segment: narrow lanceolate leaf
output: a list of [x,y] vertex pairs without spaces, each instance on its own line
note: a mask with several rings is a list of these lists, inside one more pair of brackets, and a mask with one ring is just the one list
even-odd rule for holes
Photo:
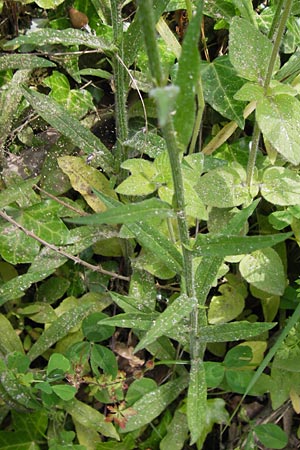
[[49,326],[34,344],[29,351],[28,355],[32,361],[42,354],[54,344],[62,338],[67,335],[70,330],[75,326],[79,324],[88,314],[91,307],[90,303],[87,305],[83,304],[73,309],[68,311],[63,314],[53,323]]
[[141,313],[129,313],[119,314],[115,316],[104,319],[98,322],[99,325],[113,325],[124,328],[135,328],[139,330],[148,330],[153,324],[159,316],[158,312],[149,313],[145,313],[139,312]]
[[94,408],[74,398],[71,402],[69,401],[65,403],[64,408],[72,417],[72,418],[78,422],[87,429],[95,430],[105,436],[113,438],[119,440],[119,436],[112,423],[106,422],[104,415]]
[[100,214],[96,214],[67,220],[69,222],[80,224],[96,225],[104,223],[109,224],[115,224],[139,222],[146,220],[151,220],[151,217],[174,217],[175,213],[166,202],[163,202],[156,198],[152,198],[138,203],[133,203],[116,207]]
[[146,248],[155,254],[171,271],[175,271],[176,273],[181,274],[182,270],[182,256],[173,243],[165,236],[161,233],[154,227],[146,223],[136,224],[125,225],[135,237],[141,246]]
[[24,352],[22,344],[20,339],[10,322],[3,314],[0,314],[0,327],[1,331],[0,350],[0,354],[4,357],[10,353],[15,352],[19,352],[23,353]]
[[112,154],[96,136],[89,130],[81,124],[78,120],[68,113],[64,107],[60,105],[52,99],[45,95],[26,88],[22,88],[23,95],[37,113],[47,122],[61,133],[70,139],[74,145],[87,153],[96,153],[100,164],[105,172],[110,173],[114,171],[114,162]]
[[[185,375],[173,380],[146,394],[131,407],[136,414],[129,417],[124,429],[119,431],[122,433],[127,433],[136,430],[145,425],[147,425],[164,411],[168,405],[174,401],[178,396],[188,385],[188,377]],[[124,410],[124,414],[126,414],[126,410]]]
[[27,273],[23,275],[13,278],[5,283],[0,287],[0,305],[2,305],[8,301],[14,299],[18,298],[23,296],[26,290],[34,283],[36,283],[46,278],[54,272],[55,268],[47,270],[45,267],[43,270],[32,272],[34,273]]
[[205,100],[216,110],[223,116],[231,120],[235,120],[242,130],[244,127],[244,122],[243,113],[245,106],[245,102],[239,101],[234,99],[234,96],[244,83],[244,81],[238,76],[236,71],[230,62],[228,56],[222,56],[217,58],[211,63],[206,63],[201,66],[201,74],[203,82],[203,87]]
[[195,305],[195,301],[192,301],[186,294],[182,294],[162,313],[160,314],[158,318],[155,322],[152,327],[141,340],[135,349],[135,352],[147,346],[156,340],[160,337],[164,335],[172,328],[176,327],[181,320],[189,315]]
[[[127,31],[124,36],[124,61],[127,67],[132,65],[138,51],[143,45],[143,41],[142,34],[140,16],[138,9],[137,12]],[[158,22],[160,17],[165,10],[170,0],[153,0],[153,9],[156,21]]]
[[0,71],[10,69],[31,69],[39,67],[51,67],[56,66],[56,64],[43,58],[30,54],[7,54],[0,57]]
[[206,326],[201,328],[201,332],[199,336],[199,340],[206,343],[213,342],[225,342],[241,340],[250,338],[258,335],[269,330],[275,326],[276,326],[276,323],[252,323],[245,321],[237,322],[219,324],[210,326]]
[[[132,223],[124,226],[124,230],[129,230],[129,233],[135,237],[141,246],[145,247],[152,252],[172,271],[174,271],[179,274],[182,272],[182,256],[173,243],[164,235],[148,223],[143,223]],[[106,196],[102,193],[95,189],[94,190],[95,194],[102,200],[109,210],[121,206],[122,203]],[[122,229],[121,233],[120,237],[122,237]]]
[[205,376],[205,372],[204,365],[202,360],[192,360],[191,365],[190,375],[190,379],[187,398],[187,417],[188,425],[191,435],[190,445],[195,444],[202,432],[202,428],[206,421],[207,407],[207,392]]
[[256,113],[256,119],[265,139],[269,141],[276,150],[288,161],[295,165],[300,164],[300,104],[297,98],[287,95],[278,95],[274,97],[264,97],[263,100],[258,103]]
[[283,233],[281,234],[277,234],[266,236],[236,236],[214,235],[210,236],[209,234],[205,235],[198,235],[193,248],[193,253],[196,255],[212,256],[223,257],[233,255],[238,255],[250,253],[256,250],[273,246],[280,242],[282,242],[291,237],[292,233]]
[[49,28],[44,29],[32,32],[29,31],[26,35],[22,35],[8,42],[4,46],[7,48],[30,44],[37,46],[41,46],[53,44],[66,45],[64,46],[77,45],[83,45],[87,47],[102,50],[114,50],[113,45],[109,42],[100,37],[93,34],[90,34],[80,30],[74,29],[57,30]]
[[177,133],[178,141],[185,147],[187,146],[190,140],[193,130],[196,106],[195,101],[195,95],[196,87],[199,81],[200,71],[200,61],[199,48],[198,48],[200,36],[202,14],[203,2],[198,2],[197,11],[189,25],[182,45],[182,50],[178,65],[178,70],[175,82],[176,86],[178,86],[180,90],[176,100],[176,110],[174,118],[174,126]]

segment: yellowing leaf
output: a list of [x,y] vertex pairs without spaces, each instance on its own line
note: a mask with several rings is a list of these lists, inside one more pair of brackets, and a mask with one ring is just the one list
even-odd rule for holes
[[290,393],[290,397],[294,411],[298,414],[300,413],[300,397],[298,393],[292,388],[291,387]]
[[102,212],[107,209],[103,202],[93,193],[92,189],[95,188],[99,191],[110,197],[117,199],[117,195],[110,186],[109,182],[105,176],[98,170],[86,164],[82,158],[73,156],[66,156],[58,158],[58,162],[59,166],[64,173],[69,177],[72,187],[82,195],[90,207],[96,212]]

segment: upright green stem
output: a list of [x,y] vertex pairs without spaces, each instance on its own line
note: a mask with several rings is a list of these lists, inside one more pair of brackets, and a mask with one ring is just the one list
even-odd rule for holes
[[111,14],[113,30],[114,44],[116,45],[119,58],[114,55],[113,59],[114,87],[115,91],[115,110],[116,124],[117,138],[116,153],[117,165],[119,168],[121,164],[127,157],[124,146],[124,142],[127,138],[128,134],[127,111],[126,104],[128,87],[126,82],[127,78],[125,67],[121,64],[120,60],[123,61],[123,24],[121,14],[121,10],[122,0],[111,0]]
[[[276,61],[279,49],[285,29],[288,18],[289,18],[293,2],[293,0],[285,0],[284,10],[280,17],[277,31],[270,58],[268,65],[267,73],[265,78],[263,87],[266,94],[270,84]],[[256,159],[259,141],[260,132],[256,121],[255,123],[252,142],[247,168],[247,182],[248,186],[251,186],[252,182]],[[283,4],[278,4],[278,11],[280,5],[280,11]]]
[[282,8],[285,1],[286,0],[279,0],[277,5],[275,13],[273,17],[272,23],[269,31],[268,36],[269,39],[273,39],[274,34],[276,30],[278,23],[280,19],[281,13]]
[[[184,279],[185,289],[188,296],[193,297],[194,295],[192,261],[192,257],[187,248],[189,244],[189,234],[185,212],[185,206],[184,191],[181,167],[180,153],[178,148],[178,144],[175,137],[176,135],[171,115],[170,114],[165,123],[162,127],[162,131],[165,139],[168,151],[172,173],[174,188],[174,207],[177,213],[177,218],[184,262]],[[139,0],[138,3],[140,10],[140,15],[149,62],[149,65],[152,77],[155,81],[157,87],[164,87],[165,81],[162,70],[155,31],[155,21],[152,4],[152,0]]]
[[190,146],[189,149],[189,154],[190,154],[194,153],[201,126],[205,103],[202,86],[202,81],[199,77],[197,89],[198,109],[196,118],[194,126],[193,133]]

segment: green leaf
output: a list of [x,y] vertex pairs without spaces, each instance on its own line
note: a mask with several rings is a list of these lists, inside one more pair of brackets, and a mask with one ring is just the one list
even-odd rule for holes
[[0,351],[3,357],[6,357],[10,353],[15,352],[19,352],[24,353],[22,343],[16,332],[12,326],[9,320],[2,314],[0,314],[0,324],[1,334],[0,347]]
[[212,431],[213,427],[216,423],[221,424],[228,423],[229,415],[225,408],[225,404],[224,400],[220,398],[212,399],[207,400],[206,410],[206,414],[203,422],[201,423],[199,437],[198,436],[197,446],[199,449],[203,447],[204,442],[208,434]]
[[69,371],[71,366],[70,362],[67,358],[62,355],[57,353],[53,353],[50,357],[48,362],[47,369],[47,375],[51,375],[51,372],[59,370],[65,373]]
[[129,406],[133,405],[132,404],[140,399],[149,392],[153,391],[157,388],[157,384],[153,379],[147,378],[142,378],[140,379],[134,380],[130,385],[126,394],[126,404]]
[[171,209],[170,205],[156,198],[152,198],[136,203],[131,203],[127,205],[124,205],[113,208],[100,214],[96,214],[67,220],[69,222],[81,224],[98,225],[102,223],[111,224],[141,222],[144,220],[149,221],[153,215],[153,217],[175,217],[175,212]]
[[124,429],[120,430],[121,433],[125,433],[137,430],[143,426],[148,424],[162,413],[166,409],[169,404],[173,402],[188,385],[188,379],[185,375],[164,384],[156,389],[146,394],[130,407],[135,411],[135,415],[129,417]]
[[62,0],[37,0],[37,2],[36,2],[39,7],[45,9],[54,9],[64,1]]
[[263,176],[261,187],[261,193],[264,198],[271,203],[278,205],[284,206],[293,205],[300,205],[300,177],[296,172],[283,167],[272,167],[265,170]]
[[75,146],[87,153],[96,153],[103,170],[109,173],[113,172],[114,162],[112,154],[96,136],[95,136],[76,119],[68,113],[64,107],[60,105],[52,99],[45,95],[26,88],[21,88],[24,96],[38,114],[47,122],[61,133],[70,139]]
[[[135,58],[139,48],[143,46],[143,42],[141,26],[139,10],[137,10],[133,20],[130,25],[126,33],[125,33],[123,46],[124,50],[124,61],[127,67],[131,66]],[[170,0],[153,0],[153,9],[156,20],[158,21],[160,17],[165,10]]]
[[82,320],[87,316],[89,311],[91,308],[91,304],[83,304],[78,306],[73,309],[66,312],[59,317],[58,317],[56,321],[50,325],[33,345],[29,351],[28,355],[32,361],[42,354],[54,344],[68,334],[69,331],[75,326],[81,323]]
[[196,191],[205,205],[221,208],[226,208],[240,205],[248,201],[249,195],[246,183],[246,174],[243,168],[240,165],[230,166],[214,169],[201,176],[196,186]]
[[67,412],[71,415],[73,419],[88,429],[91,429],[97,431],[103,435],[114,439],[119,440],[119,436],[117,432],[112,424],[105,421],[105,416],[95,409],[88,405],[74,398],[72,401],[65,403],[64,407]]
[[191,435],[190,446],[197,442],[202,433],[202,424],[205,423],[207,412],[207,392],[205,375],[205,371],[203,361],[200,360],[196,361],[192,360],[191,363],[190,375],[190,379],[187,397],[187,419],[189,428]]
[[245,103],[235,99],[234,95],[243,86],[243,80],[238,76],[236,71],[230,62],[228,56],[217,57],[212,63],[201,64],[201,74],[203,82],[203,87],[205,100],[209,103],[212,108],[228,119],[236,121],[240,128],[244,129],[244,123],[243,112],[245,107]]
[[273,246],[291,237],[291,233],[282,233],[266,236],[261,235],[257,236],[242,236],[228,235],[226,236],[222,235],[198,234],[193,247],[193,252],[195,255],[214,256],[223,257],[233,255],[240,255],[253,252],[253,251],[264,248]]
[[5,283],[0,288],[0,306],[9,300],[18,298],[24,295],[24,291],[25,291],[34,283],[36,283],[46,278],[53,273],[54,269],[47,270],[46,268],[41,271],[37,271],[16,277],[10,280]]
[[24,439],[24,435],[23,431],[10,432],[6,431],[0,431],[0,446],[2,450],[40,450],[40,446],[33,440],[29,439],[31,440]]
[[32,413],[29,412],[26,414],[15,411],[11,411],[14,428],[19,432],[23,432],[24,439],[39,440],[44,437],[44,433],[46,433],[48,422],[48,416],[46,411],[40,411]]
[[6,49],[18,47],[22,45],[31,44],[37,46],[44,46],[54,44],[67,46],[78,45],[83,45],[87,47],[104,51],[109,50],[111,51],[115,49],[112,44],[104,39],[96,35],[87,33],[83,31],[75,29],[71,29],[57,30],[49,28],[44,28],[44,29],[32,32],[28,31],[27,35],[21,35],[14,39],[7,42],[3,45]]
[[253,5],[251,0],[233,0],[233,4],[238,8],[241,14],[241,16],[251,23],[257,28],[256,18],[255,13],[253,9]]
[[241,340],[250,338],[266,332],[276,326],[276,323],[269,323],[265,322],[259,323],[252,323],[245,321],[238,322],[219,324],[208,326],[201,328],[201,333],[198,339],[202,342],[227,342]]
[[188,435],[188,427],[187,423],[186,414],[182,413],[180,410],[176,410],[172,419],[170,423],[167,428],[167,434],[163,438],[160,443],[160,450],[170,450],[168,449],[176,450],[180,450],[184,448],[184,444],[187,439]]
[[179,87],[179,93],[176,99],[176,107],[174,119],[174,125],[179,142],[185,147],[188,145],[193,131],[196,107],[195,100],[195,93],[200,75],[200,58],[198,45],[199,43],[201,26],[203,2],[198,2],[196,12],[189,24],[183,41],[181,55],[178,62],[178,71],[176,75],[175,85]]
[[160,314],[157,312],[147,313],[139,312],[135,313],[134,312],[130,313],[119,314],[102,320],[97,323],[100,325],[113,325],[124,328],[135,328],[139,330],[148,330],[153,324]]
[[[235,17],[231,20],[229,39],[229,57],[232,64],[240,76],[248,80],[258,82],[262,85],[266,76],[273,45],[271,41],[252,24],[246,20],[239,17]],[[279,67],[279,58],[277,58],[275,66],[276,71]]]
[[106,208],[102,201],[91,192],[92,187],[93,187],[104,194],[117,200],[117,196],[105,175],[95,168],[88,165],[82,158],[74,156],[63,156],[58,158],[58,164],[62,171],[69,177],[72,187],[81,194],[92,209],[97,212],[103,212]]
[[8,54],[0,56],[0,71],[11,69],[31,69],[39,67],[55,67],[56,64],[43,58],[36,56],[32,54]]
[[93,110],[94,106],[92,96],[90,92],[86,90],[82,89],[81,90],[71,89],[68,79],[65,75],[57,71],[53,71],[52,75],[44,79],[44,83],[51,89],[49,96],[67,109],[70,114],[80,119],[87,114],[89,110]]
[[151,328],[141,340],[135,349],[135,352],[147,346],[156,340],[161,336],[166,335],[167,332],[178,324],[181,320],[189,315],[195,305],[195,299],[190,299],[186,294],[182,294],[177,298],[176,298],[172,304],[162,313],[159,316]]
[[[182,256],[173,243],[169,240],[155,227],[147,223],[133,223],[128,225],[124,225],[120,233],[120,237],[124,237],[128,229],[130,237],[134,236],[143,248],[144,247],[155,254],[170,270],[180,274],[182,270]],[[104,195],[104,194],[96,190],[94,190],[96,194],[104,203],[109,209],[122,205],[121,203]]]
[[245,304],[245,296],[237,289],[233,286],[227,283],[220,286],[219,291],[221,295],[217,295],[212,297],[209,307],[208,314],[208,322],[211,324],[217,324],[231,321],[237,317],[241,314],[244,308]]
[[255,251],[249,255],[247,255],[240,261],[239,268],[241,274],[246,281],[261,290],[276,295],[282,295],[286,287],[286,278],[283,264],[277,252],[271,248],[264,248],[264,249]]
[[[182,256],[173,243],[169,240],[156,228],[147,223],[140,223],[138,224],[132,224],[128,225],[128,228],[142,247],[146,247],[149,251],[154,253],[156,257],[160,259],[170,270],[176,273],[181,273],[182,269]],[[122,232],[120,236],[122,237]]]
[[77,390],[74,386],[66,385],[53,385],[52,388],[53,392],[60,398],[65,401],[69,401],[73,399],[77,392]]
[[[90,341],[96,342],[100,342],[105,340],[109,338],[114,334],[115,330],[114,326],[105,325],[101,322],[105,322],[105,319],[109,320],[108,316],[101,312],[96,312],[91,314],[83,320],[82,327],[82,331],[85,337]],[[99,327],[99,323],[102,325]]]
[[273,97],[265,97],[260,101],[258,102],[256,112],[256,119],[265,139],[270,142],[275,149],[288,161],[295,165],[300,164],[300,153],[299,149],[300,143],[300,104],[297,98],[286,95],[277,95]]
[[91,365],[93,372],[97,375],[99,374],[98,367],[102,369],[104,373],[110,375],[114,378],[117,376],[118,368],[116,358],[113,352],[106,347],[96,344],[92,346],[91,355]]
[[282,449],[286,447],[288,443],[288,437],[286,433],[277,425],[272,423],[268,423],[266,424],[258,425],[254,427],[254,431],[261,443],[265,446],[269,448],[276,449]]
[[[28,204],[28,198],[32,198],[31,194],[34,193],[32,188],[39,182],[39,177],[35,177],[27,180],[19,180],[15,183],[4,189],[0,192],[0,208],[10,205],[12,203],[17,202],[20,206],[25,207],[31,206],[31,203]],[[36,201],[39,199],[37,197]]]
[[241,346],[237,345],[229,350],[226,355],[224,359],[224,364],[226,368],[236,368],[245,366],[249,365],[249,364],[253,357],[253,355],[251,347],[246,345]]

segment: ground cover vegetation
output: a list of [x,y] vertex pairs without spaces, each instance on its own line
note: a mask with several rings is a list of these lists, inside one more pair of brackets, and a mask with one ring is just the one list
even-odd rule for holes
[[17,2],[1,1],[0,111],[1,175],[0,206],[0,423],[0,449],[33,450],[229,449],[298,448],[300,401],[299,249],[300,231],[300,57],[300,3],[292,0],[251,1],[247,0],[126,0],[44,0]]

